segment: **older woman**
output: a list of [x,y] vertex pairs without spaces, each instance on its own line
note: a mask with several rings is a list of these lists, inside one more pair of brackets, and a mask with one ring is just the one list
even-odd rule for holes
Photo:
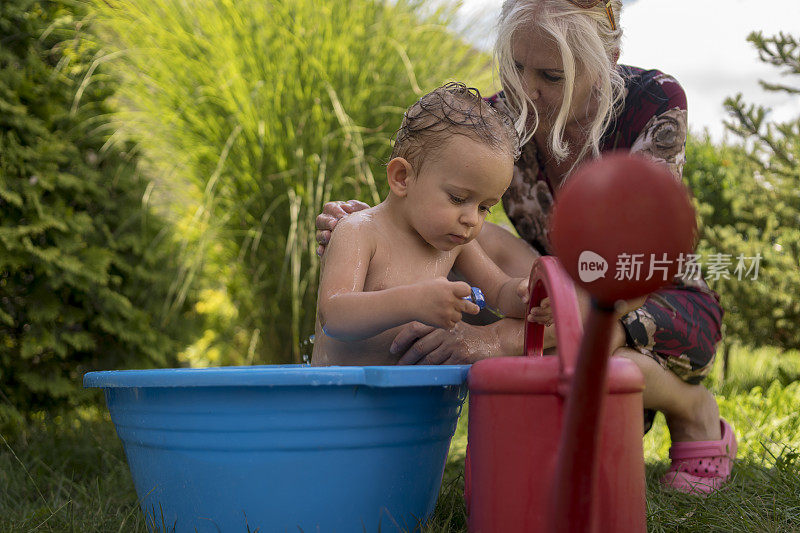
[[[525,143],[510,187],[503,199],[504,207],[521,240],[497,225],[486,224],[477,241],[509,276],[527,276],[535,258],[552,253],[547,228],[554,199],[572,171],[583,161],[616,149],[645,155],[668,166],[677,179],[681,179],[687,130],[685,93],[675,79],[661,72],[616,64],[620,53],[620,0],[508,0],[502,7],[495,50],[503,91],[489,98],[489,102],[510,112]],[[737,441],[729,424],[720,418],[714,396],[699,383],[709,373],[720,336],[722,312],[718,297],[698,275],[695,279],[679,278],[642,301],[631,303],[614,326],[615,354],[633,360],[645,375],[645,431],[650,427],[655,411],[664,412],[673,443],[670,453],[672,466],[661,482],[684,492],[711,492],[728,479]],[[460,323],[452,332],[411,323],[396,337],[392,349],[404,364],[470,363],[485,357],[521,355],[524,324],[519,320],[505,319],[481,326]],[[316,221],[321,254],[339,217],[367,206],[358,201],[328,203]],[[553,325],[546,327],[546,345],[554,346]],[[582,309],[588,308],[586,295],[580,295]]]

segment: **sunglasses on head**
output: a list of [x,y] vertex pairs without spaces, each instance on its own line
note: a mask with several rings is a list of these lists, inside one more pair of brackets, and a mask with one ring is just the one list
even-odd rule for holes
[[598,4],[605,3],[605,8],[612,31],[616,31],[616,26],[611,5],[611,0],[566,0],[574,5],[583,9],[590,9],[598,5]]

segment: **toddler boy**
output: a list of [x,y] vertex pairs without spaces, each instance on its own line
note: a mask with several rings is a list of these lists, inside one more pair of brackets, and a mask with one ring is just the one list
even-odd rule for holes
[[[509,117],[487,105],[476,90],[451,82],[427,94],[409,108],[398,131],[387,174],[390,191],[385,200],[377,206],[351,214],[337,223],[322,260],[312,365],[395,365],[399,358],[388,350],[401,325],[414,321],[451,330],[464,313],[477,314],[479,307],[464,297],[470,296],[470,284],[481,288],[489,304],[508,317],[525,317],[528,279],[507,277],[486,255],[475,240],[491,207],[497,204],[510,183],[520,141]],[[449,281],[446,277],[453,267],[470,283]]]

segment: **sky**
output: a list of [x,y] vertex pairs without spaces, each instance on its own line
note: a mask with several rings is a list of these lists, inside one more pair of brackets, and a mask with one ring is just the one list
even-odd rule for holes
[[[621,20],[623,32],[621,63],[660,70],[677,78],[687,93],[689,126],[693,133],[702,133],[706,128],[714,141],[721,141],[726,135],[722,121],[727,117],[723,105],[725,98],[741,92],[746,102],[772,107],[771,119],[784,120],[800,116],[800,96],[765,92],[758,83],[759,79],[774,83],[781,83],[800,88],[800,76],[781,76],[779,68],[759,62],[757,51],[745,38],[751,31],[760,30],[767,36],[783,31],[800,39],[800,0],[625,0]],[[463,0],[462,12],[465,19],[486,21],[485,25],[472,23],[465,34],[481,48],[489,48],[493,39],[493,26],[503,0]]]

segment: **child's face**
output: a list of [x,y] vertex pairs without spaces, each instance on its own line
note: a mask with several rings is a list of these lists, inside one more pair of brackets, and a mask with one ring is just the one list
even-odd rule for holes
[[471,241],[478,235],[490,208],[498,203],[511,181],[513,170],[513,158],[507,151],[494,148],[461,135],[453,135],[444,149],[437,155],[428,157],[419,173],[409,180],[407,196],[407,211],[410,223],[424,240],[439,250],[447,251]]

